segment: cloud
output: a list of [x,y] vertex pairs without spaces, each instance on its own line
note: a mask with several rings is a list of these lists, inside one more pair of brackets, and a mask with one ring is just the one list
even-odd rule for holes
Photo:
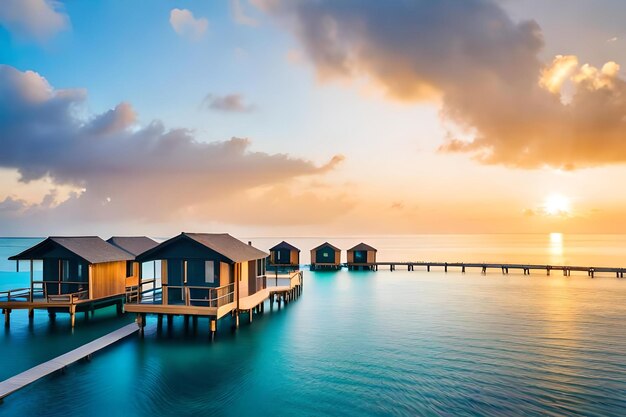
[[180,9],[176,8],[171,10],[169,22],[176,33],[181,36],[189,39],[196,40],[200,39],[204,34],[208,27],[208,20],[205,18],[195,18],[192,12],[186,9]]
[[3,149],[0,155],[0,167],[19,171],[22,183],[49,178],[54,186],[73,186],[75,190],[65,201],[58,202],[55,189],[39,203],[28,205],[18,198],[8,197],[0,205],[0,211],[35,216],[41,222],[42,216],[54,215],[59,224],[83,221],[153,221],[163,222],[182,219],[215,220],[211,216],[220,214],[211,206],[228,202],[242,205],[237,210],[264,210],[262,203],[251,205],[245,196],[249,191],[262,187],[288,186],[294,179],[324,174],[334,169],[342,160],[343,156],[336,156],[319,166],[309,161],[284,154],[273,154],[252,150],[251,140],[234,137],[228,140],[208,143],[200,140],[188,129],[166,129],[160,121],[154,121],[145,126],[138,125],[135,111],[129,103],[122,103],[110,110],[86,119],[77,116],[86,105],[85,90],[56,90],[39,74],[30,71],[22,72],[10,66],[0,65],[0,135]]
[[43,42],[59,32],[69,28],[69,18],[62,10],[60,2],[49,0],[3,0],[0,4],[0,26],[4,26],[12,33],[21,38],[28,39],[32,39],[39,42]]
[[[378,0],[313,1],[254,0],[254,4],[291,30],[299,40],[308,60],[313,63],[320,79],[367,79],[383,88],[390,98],[407,101],[434,100],[441,103],[443,119],[470,139],[451,138],[440,147],[441,151],[467,153],[481,163],[526,168],[552,167],[570,169],[626,162],[626,85],[616,70],[618,65],[610,63],[599,69],[589,65],[580,65],[572,59],[568,62],[543,63],[539,57],[543,47],[543,38],[539,25],[533,21],[514,22],[495,0],[386,1],[383,8]],[[566,82],[573,89],[568,92],[560,90]]]
[[616,42],[618,41],[618,37],[613,37],[608,39],[607,40],[608,43]]
[[232,15],[234,20],[237,24],[254,27],[258,26],[258,21],[255,19],[247,15],[244,10],[242,5],[241,0],[230,0],[230,6]]
[[253,105],[246,103],[244,98],[241,94],[235,93],[221,96],[217,95],[209,94],[204,98],[202,105],[207,107],[209,109],[223,112],[244,113],[253,111],[257,108]]

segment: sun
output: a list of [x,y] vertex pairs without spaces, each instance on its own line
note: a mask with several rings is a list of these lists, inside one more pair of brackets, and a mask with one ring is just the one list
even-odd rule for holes
[[550,194],[545,200],[543,206],[544,211],[547,215],[556,216],[561,216],[570,214],[571,210],[571,204],[570,199],[562,195],[558,194]]

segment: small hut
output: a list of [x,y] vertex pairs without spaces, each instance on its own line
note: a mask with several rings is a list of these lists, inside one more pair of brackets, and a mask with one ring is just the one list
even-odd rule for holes
[[341,269],[341,265],[340,261],[341,255],[341,250],[327,242],[325,242],[311,250],[311,270],[337,270]]
[[[129,253],[94,236],[88,237],[50,237],[36,245],[8,259],[18,261],[29,261],[30,269],[30,287],[0,292],[0,306],[5,314],[5,324],[9,324],[10,314],[13,309],[28,309],[31,318],[35,309],[47,309],[52,319],[58,311],[70,313],[72,328],[75,322],[75,313],[83,311],[87,312],[111,305],[117,305],[119,314],[121,313],[126,291],[127,262],[132,261],[136,258]],[[42,263],[42,277],[40,281],[35,281],[33,264],[37,261]]]
[[369,270],[374,269],[376,262],[376,256],[377,250],[374,248],[364,243],[360,243],[347,251],[347,265],[349,270]]
[[298,268],[300,261],[300,250],[292,245],[284,241],[278,244],[270,249],[270,255],[269,262],[270,266],[274,267],[291,268]]
[[168,315],[183,315],[187,318],[209,317],[211,333],[217,331],[217,322],[220,318],[230,314],[235,315],[237,324],[239,311],[245,309],[251,312],[268,298],[266,275],[266,261],[268,254],[227,234],[189,233],[182,233],[137,256],[138,262],[161,261],[161,285],[145,291],[141,288],[135,302],[126,304],[126,312],[136,312],[139,326],[143,329],[146,314]]
[[[107,240],[107,242],[127,252],[135,258],[140,254],[157,246],[159,243],[145,236],[114,236]],[[140,282],[139,279],[140,275],[139,270],[142,264],[135,260],[131,261],[127,261],[126,268],[126,287],[138,286]],[[153,277],[156,277],[156,260],[153,263],[153,268],[154,272]]]

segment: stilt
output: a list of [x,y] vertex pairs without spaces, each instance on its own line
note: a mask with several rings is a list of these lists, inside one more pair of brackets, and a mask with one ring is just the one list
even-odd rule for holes
[[5,327],[9,327],[10,325],[10,316],[11,310],[9,309],[4,309],[5,321]]
[[29,319],[33,319],[34,317],[34,309],[30,308],[28,311],[28,317]]
[[56,313],[54,312],[48,312],[49,319],[52,321],[54,321],[56,318]]
[[136,322],[139,328],[139,333],[140,337],[144,337],[144,330],[146,318],[146,314],[144,313],[138,313],[136,316]]
[[235,313],[235,328],[239,328],[239,313],[237,310]]
[[462,265],[462,273],[465,273],[466,271],[466,269],[465,265]]
[[212,342],[214,340],[217,329],[217,323],[216,319],[210,319],[210,337]]
[[161,330],[163,322],[163,316],[162,314],[158,314],[157,317],[157,329],[160,330]]
[[116,311],[118,316],[119,316],[123,315],[123,305],[122,301],[119,301],[116,305]]
[[428,264],[427,267],[427,272],[430,272],[430,264]]
[[74,328],[75,326],[75,307],[70,307],[70,319],[71,327]]
[[251,308],[249,311],[249,323],[252,323],[253,319],[253,311]]
[[448,265],[446,262],[444,265],[444,272],[448,273],[446,272],[448,272]]

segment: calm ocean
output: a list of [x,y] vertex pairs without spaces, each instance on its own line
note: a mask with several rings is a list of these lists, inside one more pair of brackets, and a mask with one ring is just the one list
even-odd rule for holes
[[[223,329],[213,344],[208,341],[208,322],[201,320],[197,336],[185,334],[181,318],[176,319],[172,334],[149,331],[143,341],[135,336],[94,355],[92,362],[72,365],[65,374],[48,377],[8,397],[0,407],[0,416],[373,416],[475,416],[562,416],[626,416],[626,280],[604,275],[592,279],[581,273],[566,277],[534,271],[531,275],[469,272],[417,271],[342,272],[334,273],[305,272],[303,297],[279,310],[266,307],[265,314],[256,316],[252,325],[244,323],[235,334]],[[378,260],[419,261],[516,262],[626,267],[626,235],[546,235],[437,235],[337,238],[327,240],[344,250],[363,240],[378,248]],[[0,332],[0,379],[7,378],[132,321],[134,317],[117,318],[114,308],[99,311],[87,322],[79,314],[74,332],[63,314],[51,325],[45,312],[37,312],[31,326],[24,310],[12,313],[11,327]],[[38,241],[30,239],[0,239],[0,290],[28,283],[27,273],[15,273],[15,265],[5,259]],[[302,262],[309,262],[308,250],[327,239],[295,238],[286,239],[302,249]],[[283,239],[241,238],[264,250]]]

